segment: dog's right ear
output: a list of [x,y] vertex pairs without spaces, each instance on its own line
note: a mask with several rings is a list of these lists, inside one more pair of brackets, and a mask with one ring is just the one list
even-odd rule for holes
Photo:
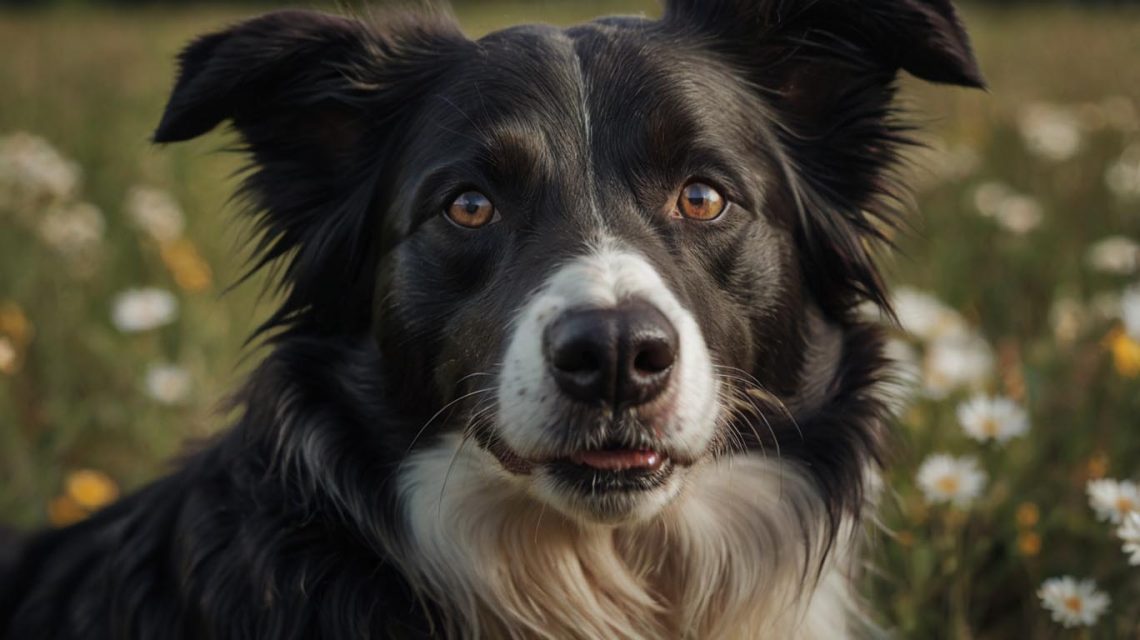
[[282,11],[256,18],[192,42],[180,56],[180,72],[153,141],[161,143],[189,140],[229,120],[241,137],[252,164],[243,189],[255,214],[260,235],[256,268],[282,257],[286,261],[280,272],[286,295],[281,308],[263,328],[304,325],[311,331],[349,332],[367,322],[371,284],[367,272],[369,225],[379,177],[405,119],[434,87],[436,79],[471,45],[450,20],[439,16],[393,16],[375,23],[310,11]]

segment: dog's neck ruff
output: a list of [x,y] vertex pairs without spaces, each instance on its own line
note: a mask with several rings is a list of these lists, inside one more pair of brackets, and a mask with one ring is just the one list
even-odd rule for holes
[[809,479],[788,464],[751,454],[725,459],[697,470],[683,495],[652,521],[616,527],[574,522],[554,510],[544,509],[483,450],[452,435],[409,459],[401,468],[400,497],[408,529],[400,548],[391,551],[423,598],[441,608],[440,621],[450,637],[573,638],[838,638],[850,613],[845,549],[834,549],[828,556],[824,530],[825,509]]

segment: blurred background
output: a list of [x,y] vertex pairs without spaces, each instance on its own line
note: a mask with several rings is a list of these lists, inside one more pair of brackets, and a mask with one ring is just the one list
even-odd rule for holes
[[[877,619],[904,638],[1140,638],[1140,565],[1140,494],[1140,176],[1140,5],[1118,1],[1033,4],[1012,1],[966,4],[963,12],[991,87],[988,94],[903,83],[903,100],[926,130],[910,170],[917,200],[913,231],[898,239],[903,253],[889,260],[902,327],[892,348],[913,381],[915,399],[900,421],[900,443],[884,496],[882,521],[868,550],[865,594]],[[231,139],[222,133],[162,150],[147,143],[172,81],[174,55],[189,38],[267,9],[267,4],[0,0],[0,520],[24,526],[58,526],[74,522],[164,471],[188,440],[204,437],[227,424],[219,405],[261,354],[242,342],[273,306],[258,277],[228,292],[243,271],[243,231],[227,202],[241,158],[223,151]],[[471,35],[520,20],[568,23],[607,13],[658,13],[654,0],[458,3],[457,12]]]

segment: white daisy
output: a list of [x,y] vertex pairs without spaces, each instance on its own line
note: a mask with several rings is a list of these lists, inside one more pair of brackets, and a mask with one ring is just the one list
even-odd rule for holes
[[913,336],[925,341],[929,341],[960,330],[965,324],[959,314],[932,295],[909,287],[899,287],[893,293],[892,304],[902,328]]
[[984,395],[977,395],[958,406],[957,415],[960,425],[971,438],[980,441],[994,440],[999,443],[1003,443],[1014,437],[1023,435],[1029,430],[1029,420],[1026,411],[1011,399],[1004,397],[992,397]]
[[178,309],[178,301],[169,291],[154,288],[128,290],[116,296],[113,302],[112,322],[119,330],[127,333],[145,331],[168,324],[175,319]]
[[182,367],[170,364],[157,364],[149,366],[145,375],[145,387],[148,395],[153,399],[163,404],[177,404],[187,400],[192,387],[192,380],[188,371]]
[[1140,244],[1126,236],[1110,236],[1099,241],[1090,247],[1085,256],[1086,264],[1095,271],[1117,275],[1129,275],[1135,273],[1140,267]]
[[1123,153],[1120,157],[1107,168],[1105,175],[1105,184],[1110,191],[1123,200],[1140,199],[1140,143],[1132,143]]
[[1135,483],[1127,480],[1119,481],[1112,479],[1090,480],[1086,489],[1090,504],[1100,520],[1110,521],[1114,524],[1120,524],[1128,514],[1140,512],[1140,490]]
[[1123,323],[1125,332],[1133,339],[1140,341],[1140,285],[1134,285],[1126,290],[1121,297],[1120,308],[1120,316]]
[[1067,628],[1079,626],[1092,626],[1108,609],[1111,601],[1108,595],[1096,590],[1096,583],[1092,580],[1077,580],[1070,576],[1047,579],[1039,588],[1038,595],[1045,609],[1052,613],[1052,619]]
[[66,200],[77,192],[81,174],[78,165],[64,157],[52,145],[42,138],[28,133],[20,132],[0,139],[0,209],[7,208],[19,209],[50,201]]
[[997,222],[1008,231],[1018,235],[1023,235],[1037,228],[1044,218],[1041,204],[1035,198],[1022,194],[1015,194],[1004,199],[1000,205],[994,217]]
[[1004,202],[1017,192],[1011,187],[1003,182],[991,181],[978,185],[973,191],[973,202],[976,209],[985,217],[995,217]]
[[946,454],[933,454],[926,459],[918,469],[916,480],[919,487],[923,492],[927,501],[931,503],[952,503],[959,506],[966,506],[980,495],[986,483],[986,474],[978,468],[978,462],[972,457],[956,458]]
[[994,359],[990,345],[976,332],[961,331],[937,339],[928,346],[924,363],[924,390],[927,396],[934,399],[941,399],[962,388],[979,388],[988,381],[993,371]]
[[77,203],[53,208],[44,215],[38,229],[40,235],[47,244],[60,253],[67,255],[87,253],[97,248],[103,236],[105,224],[102,212],[94,205],[87,203]]
[[1067,160],[1075,156],[1082,146],[1082,138],[1079,119],[1069,110],[1059,106],[1038,103],[1031,105],[1024,109],[1020,115],[1018,126],[1027,149],[1035,155],[1046,160],[1056,162]]
[[134,186],[128,192],[125,204],[126,212],[135,225],[158,242],[170,242],[181,236],[184,229],[184,216],[180,206],[171,194],[163,190],[146,186]]
[[1117,530],[1117,534],[1123,543],[1123,551],[1130,555],[1129,562],[1133,565],[1140,565],[1140,512],[1133,512],[1128,514],[1121,525]]

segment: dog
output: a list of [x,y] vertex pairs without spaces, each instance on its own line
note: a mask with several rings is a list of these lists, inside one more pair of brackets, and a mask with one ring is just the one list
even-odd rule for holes
[[883,326],[864,320],[860,306],[890,307],[875,255],[900,215],[897,165],[912,136],[893,104],[900,70],[928,81],[981,89],[984,82],[963,26],[948,0],[666,0],[662,18],[614,17],[569,28],[518,25],[471,41],[444,10],[354,18],[298,10],[272,13],[195,40],[182,52],[178,76],[154,141],[183,142],[230,122],[251,162],[242,190],[259,231],[256,267],[275,267],[283,290],[280,306],[260,329],[269,353],[235,397],[236,423],[161,479],[76,525],[24,538],[2,571],[0,626],[9,638],[844,638],[876,632],[855,590],[859,547],[889,443],[894,389]]

